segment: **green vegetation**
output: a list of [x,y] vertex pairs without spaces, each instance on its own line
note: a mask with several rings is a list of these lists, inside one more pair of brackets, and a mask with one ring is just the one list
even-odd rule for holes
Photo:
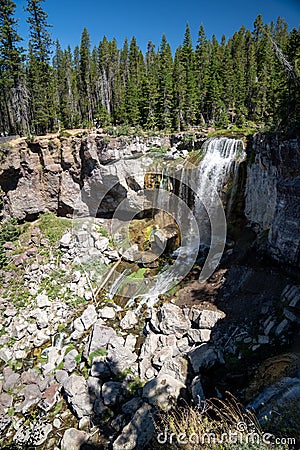
[[136,279],[140,279],[144,278],[145,273],[147,270],[147,268],[140,268],[128,275],[128,279],[129,278],[133,280]]
[[92,365],[94,357],[105,357],[107,354],[107,350],[103,348],[99,348],[90,353],[89,358],[89,365]]
[[50,245],[53,246],[61,239],[64,233],[68,230],[70,230],[71,226],[70,221],[66,219],[58,217],[53,213],[45,213],[40,215],[39,220],[39,227],[41,231],[48,240]]
[[0,268],[2,268],[6,266],[8,262],[7,261],[4,245],[7,242],[11,242],[16,241],[19,236],[20,232],[20,227],[18,227],[17,221],[14,219],[5,219],[0,225]]
[[299,81],[300,39],[300,29],[289,30],[285,20],[279,17],[276,23],[264,24],[261,14],[256,18],[251,31],[243,26],[227,39],[223,36],[220,42],[214,37],[207,39],[204,27],[200,26],[197,41],[194,46],[188,24],[182,42],[173,55],[169,43],[163,34],[158,50],[150,40],[144,55],[133,36],[129,43],[125,38],[122,48],[118,48],[116,40],[103,37],[98,46],[92,48],[88,30],[84,27],[80,43],[72,51],[69,46],[64,50],[56,40],[54,55],[51,62],[51,48],[52,44],[46,12],[42,8],[42,0],[27,0],[29,39],[27,52],[20,45],[21,37],[17,33],[18,23],[15,17],[16,4],[11,0],[4,0],[0,6],[0,59],[7,62],[0,67],[0,93],[1,131],[11,134],[19,133],[30,136],[43,134],[47,132],[82,127],[89,129],[95,124],[102,127],[109,136],[144,135],[143,129],[153,132],[160,130],[188,130],[192,128],[212,127],[224,129],[233,126],[243,130],[246,124],[256,123],[260,129],[284,130],[288,128],[299,130],[300,116],[300,85]]

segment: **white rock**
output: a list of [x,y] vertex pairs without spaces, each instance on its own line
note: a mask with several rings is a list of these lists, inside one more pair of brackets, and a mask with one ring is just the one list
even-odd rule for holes
[[120,327],[125,330],[133,328],[138,322],[136,315],[133,311],[129,310],[131,311],[127,311],[125,315],[121,321],[120,322]]
[[97,313],[94,305],[88,305],[88,306],[83,313],[81,317],[81,320],[86,331],[87,330],[97,321]]
[[34,346],[39,347],[46,343],[49,339],[49,337],[44,330],[37,330],[37,333],[35,338],[33,342]]
[[84,292],[84,296],[85,300],[89,301],[90,300],[93,298],[93,295],[91,291],[88,290]]
[[179,397],[182,389],[185,389],[185,384],[178,380],[167,374],[160,374],[154,379],[153,379],[146,384],[143,389],[143,398],[147,399],[148,403],[158,407],[163,410],[166,411],[170,410],[176,404]]
[[141,449],[145,448],[150,441],[153,436],[155,432],[151,415],[151,408],[148,404],[144,403],[135,413],[131,421],[123,428],[121,433],[118,437],[113,444],[113,450],[126,450]]
[[36,300],[38,308],[50,307],[51,306],[51,302],[50,302],[48,297],[47,294],[43,293],[37,295]]
[[109,239],[106,237],[105,237],[98,239],[95,243],[95,247],[100,251],[102,252],[106,250],[108,248],[109,244]]
[[81,318],[76,318],[74,321],[74,329],[79,332],[82,333],[84,332],[85,328],[82,322]]
[[65,233],[62,237],[60,241],[60,245],[63,247],[69,247],[70,243],[71,245],[72,238],[72,234],[70,232],[66,232],[68,233]]
[[114,308],[109,306],[106,306],[99,310],[98,314],[100,318],[107,319],[112,319],[114,318],[116,313]]
[[58,430],[61,426],[61,420],[57,418],[56,417],[53,421],[53,425],[55,429],[56,427]]

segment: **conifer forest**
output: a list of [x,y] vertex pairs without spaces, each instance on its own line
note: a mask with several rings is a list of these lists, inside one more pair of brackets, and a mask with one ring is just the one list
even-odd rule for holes
[[27,45],[18,32],[18,19],[16,15],[16,4],[11,0],[0,0],[0,132],[4,135],[39,135],[59,130],[79,127],[121,125],[152,130],[186,130],[192,127],[213,126],[223,128],[231,124],[239,126],[255,123],[262,129],[275,130],[298,129],[300,116],[300,28],[289,31],[286,21],[279,17],[275,23],[265,24],[261,15],[257,17],[251,31],[242,26],[231,36],[223,36],[220,43],[214,35],[209,40],[199,17],[200,24],[197,42],[192,41],[190,29],[187,23],[181,46],[176,49],[171,49],[166,36],[162,36],[160,44],[156,47],[150,39],[147,50],[144,54],[134,36],[121,43],[99,36],[99,45],[92,48],[88,29],[83,29],[80,42],[74,49],[62,47],[59,41],[53,42],[44,0],[28,0],[26,9],[29,40]]

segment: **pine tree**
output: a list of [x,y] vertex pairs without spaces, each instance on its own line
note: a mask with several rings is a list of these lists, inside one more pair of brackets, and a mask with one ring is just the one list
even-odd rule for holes
[[141,112],[142,124],[148,129],[153,129],[157,127],[158,123],[158,57],[155,51],[155,45],[149,40],[147,52],[145,58],[145,71],[143,71],[142,88],[142,103]]
[[220,71],[221,60],[220,57],[220,50],[218,42],[214,34],[212,40],[210,47],[210,60],[208,82],[207,89],[207,93],[205,101],[205,111],[206,123],[213,125],[219,120],[222,115],[222,111],[224,110],[224,106],[221,99],[222,93],[222,89]]
[[55,73],[55,81],[56,103],[57,116],[60,122],[60,125],[64,128],[73,128],[79,125],[78,114],[76,107],[76,100],[74,96],[76,89],[73,83],[74,76],[72,64],[72,55],[70,47],[66,50],[63,51],[58,41],[57,40],[55,54],[53,60],[53,65]]
[[231,47],[231,51],[233,64],[234,80],[234,101],[235,117],[235,121],[238,125],[242,126],[247,116],[247,112],[245,107],[246,91],[245,68],[246,63],[245,50],[245,28],[243,25],[238,32],[234,33],[232,40]]
[[174,60],[173,79],[173,126],[175,130],[179,131],[185,127],[184,116],[185,90],[185,71],[183,63],[182,48],[183,47],[179,46],[176,51]]
[[271,42],[269,38],[270,28],[263,23],[261,14],[259,15],[254,23],[254,30],[253,34],[256,52],[257,80],[253,99],[256,105],[254,113],[254,117],[255,121],[261,124],[267,123],[270,119],[273,107],[268,100],[273,94],[273,87],[271,86],[270,79],[274,63],[274,55]]
[[204,125],[207,118],[207,115],[205,109],[205,105],[207,93],[209,76],[210,56],[209,41],[207,40],[203,24],[201,25],[199,31],[197,43],[195,53],[195,66],[196,88],[196,115],[198,123]]
[[254,112],[256,107],[254,98],[255,88],[257,81],[257,68],[255,54],[255,47],[253,38],[250,31],[247,29],[245,36],[245,50],[246,54],[245,75],[245,106],[247,110],[247,114],[248,118],[253,121],[255,117]]
[[300,132],[300,27],[297,29],[293,29],[290,33],[287,44],[286,52],[288,61],[290,62],[292,71],[285,74],[287,82],[287,88],[282,99],[280,114],[280,117],[282,121],[281,126],[286,130],[291,130],[298,133]]
[[184,70],[184,98],[183,113],[184,127],[189,127],[193,125],[195,121],[195,105],[196,101],[195,83],[194,60],[194,55],[189,25],[187,24],[181,53],[182,59],[182,63]]
[[133,37],[130,43],[129,53],[128,58],[128,80],[126,88],[127,117],[128,123],[132,125],[136,125],[140,124],[141,116],[141,112],[140,108],[141,104],[141,91],[143,75],[145,68],[143,56],[138,46],[137,45],[135,37]]
[[92,93],[91,78],[91,61],[90,46],[91,46],[89,33],[86,28],[84,28],[81,37],[81,43],[79,51],[79,55],[78,68],[79,71],[78,76],[79,98],[79,102],[80,112],[81,117],[83,126],[90,124],[93,119],[92,104],[91,91]]
[[28,19],[30,35],[29,45],[28,80],[31,96],[31,115],[33,130],[36,134],[43,134],[53,129],[56,121],[55,112],[54,87],[54,76],[53,71],[49,64],[51,52],[51,47],[52,43],[48,29],[50,26],[47,22],[47,14],[40,5],[45,0],[28,0],[26,10],[29,15]]
[[171,49],[168,43],[165,35],[163,35],[161,43],[158,52],[158,116],[159,124],[160,128],[165,129],[170,129],[172,125],[172,113],[173,91],[173,79],[172,75],[173,71],[173,61]]
[[2,0],[0,4],[0,106],[2,133],[7,133],[12,134],[17,133],[24,134],[28,127],[28,95],[25,80],[25,75],[23,65],[24,57],[22,48],[19,44],[22,39],[17,32],[17,22],[14,18],[16,4],[10,0]]
[[221,109],[218,124],[222,129],[228,126],[229,122],[233,122],[235,117],[234,102],[234,94],[235,76],[233,67],[232,52],[231,54],[232,46],[232,42],[230,39],[227,43],[225,36],[222,37],[220,57],[221,59],[220,68],[220,79],[222,80],[222,84],[221,97],[223,106]]
[[117,71],[113,81],[113,112],[114,122],[117,124],[122,124],[127,123],[127,116],[126,112],[127,108],[126,103],[126,97],[128,78],[128,67],[129,63],[128,59],[129,55],[129,50],[128,41],[126,37],[122,48],[119,55]]

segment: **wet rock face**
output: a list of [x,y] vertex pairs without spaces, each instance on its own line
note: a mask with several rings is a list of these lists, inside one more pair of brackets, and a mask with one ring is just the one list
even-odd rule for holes
[[255,161],[249,163],[247,176],[245,213],[247,218],[257,231],[268,231],[268,240],[269,252],[274,259],[286,262],[295,266],[300,266],[300,227],[299,223],[300,211],[300,142],[299,138],[284,141],[280,140],[279,136],[274,134],[269,136],[258,135],[254,137],[251,159]]

